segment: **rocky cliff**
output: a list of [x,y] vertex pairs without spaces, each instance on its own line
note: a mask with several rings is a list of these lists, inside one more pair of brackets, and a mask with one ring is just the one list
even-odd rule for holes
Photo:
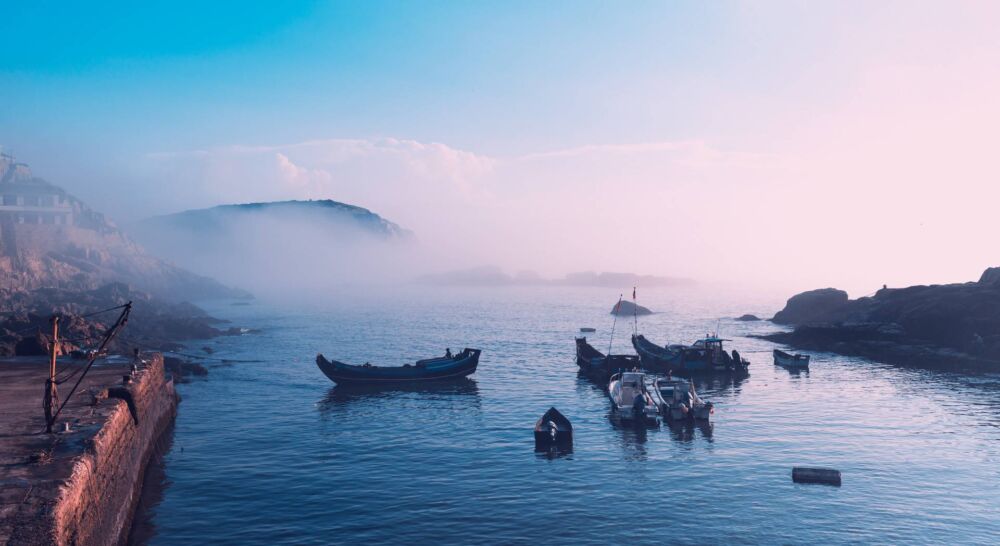
[[175,300],[241,296],[247,293],[230,289],[211,279],[191,273],[148,254],[105,217],[61,188],[34,176],[26,164],[14,163],[10,156],[0,154],[0,281],[7,290],[32,290],[45,287],[55,287],[71,290],[91,290],[111,282],[125,282],[163,298]]
[[893,361],[919,360],[923,364],[943,363],[959,364],[964,363],[1000,369],[1000,268],[990,268],[975,282],[878,290],[873,296],[848,301],[845,293],[831,289],[803,293],[789,299],[785,309],[775,315],[774,322],[796,326],[793,332],[773,334],[770,339],[804,348],[875,357]]

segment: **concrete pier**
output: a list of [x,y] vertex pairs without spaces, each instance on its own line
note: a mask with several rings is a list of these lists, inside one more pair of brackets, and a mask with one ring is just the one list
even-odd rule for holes
[[[95,365],[67,404],[54,428],[56,433],[46,435],[42,404],[48,365],[44,358],[0,360],[0,545],[88,545],[123,544],[127,538],[140,493],[145,469],[162,435],[174,422],[178,400],[173,384],[165,375],[162,355],[147,355],[136,376],[125,386],[122,378],[130,373],[130,363]],[[60,359],[59,373],[81,367],[83,363]],[[76,377],[60,386],[59,395],[65,400]],[[69,423],[70,431],[64,432],[64,423]]]

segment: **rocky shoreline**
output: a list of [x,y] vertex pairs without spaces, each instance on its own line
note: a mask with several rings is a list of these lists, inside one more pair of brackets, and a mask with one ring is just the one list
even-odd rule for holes
[[990,268],[975,282],[890,289],[885,287],[869,297],[850,300],[844,291],[828,288],[801,293],[789,299],[785,307],[772,318],[772,322],[795,327],[792,331],[767,334],[758,337],[804,350],[823,351],[852,356],[860,356],[895,364],[958,371],[1000,371],[1000,268]]
[[4,307],[0,316],[0,356],[30,356],[47,354],[50,341],[51,317],[55,314],[60,315],[60,336],[59,353],[66,355],[95,348],[107,327],[117,318],[117,312],[93,313],[133,301],[133,311],[126,330],[109,345],[109,353],[130,354],[135,347],[141,350],[176,351],[184,348],[181,342],[192,339],[206,339],[227,335],[242,335],[244,330],[212,317],[193,304],[166,302],[122,283],[111,283],[94,290],[70,290],[45,288],[28,291],[0,291]]

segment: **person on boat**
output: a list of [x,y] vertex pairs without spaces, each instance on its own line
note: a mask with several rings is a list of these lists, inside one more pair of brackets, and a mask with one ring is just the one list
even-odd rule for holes
[[445,358],[452,358],[453,356],[450,350],[450,348],[446,348]]
[[633,408],[633,414],[636,419],[644,418],[645,399],[643,393],[639,392],[635,397],[632,404]]

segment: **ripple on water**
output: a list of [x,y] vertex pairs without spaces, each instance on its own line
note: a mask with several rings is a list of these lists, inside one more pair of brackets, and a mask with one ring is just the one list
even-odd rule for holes
[[[599,328],[589,339],[606,346],[610,324],[608,295],[597,289],[455,291],[397,295],[395,300],[350,303],[309,311],[252,306],[212,308],[212,313],[261,330],[261,334],[212,341],[217,355],[262,361],[212,369],[209,380],[184,385],[173,450],[166,458],[167,489],[152,513],[153,544],[276,544],[383,543],[544,544],[671,543],[993,543],[1000,532],[1000,495],[996,487],[1000,452],[1000,376],[964,376],[908,370],[827,354],[816,354],[809,372],[790,372],[771,364],[771,343],[744,336],[774,328],[767,323],[741,323],[718,318],[781,305],[669,290],[648,291],[649,306],[671,312],[639,318],[639,328],[656,342],[687,342],[720,326],[733,347],[752,360],[751,377],[742,381],[700,381],[699,392],[718,406],[713,427],[664,426],[639,431],[614,425],[603,389],[575,373],[573,339],[582,324]],[[316,351],[354,362],[400,363],[466,345],[484,348],[479,373],[458,384],[398,390],[343,389],[327,381],[312,364]],[[576,435],[573,453],[556,459],[534,454],[531,425],[552,404],[572,419]],[[844,472],[841,488],[792,484],[792,465],[834,466]],[[614,352],[627,352],[631,320],[618,322]]]

